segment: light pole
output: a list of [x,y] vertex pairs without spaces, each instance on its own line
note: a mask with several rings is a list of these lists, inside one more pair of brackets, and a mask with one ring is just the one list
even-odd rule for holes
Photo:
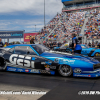
[[36,31],[36,24],[35,26],[35,33]]
[[45,0],[44,1],[44,27],[45,25]]

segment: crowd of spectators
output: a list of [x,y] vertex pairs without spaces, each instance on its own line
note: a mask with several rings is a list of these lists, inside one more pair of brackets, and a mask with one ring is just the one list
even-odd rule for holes
[[98,10],[92,10],[90,13],[91,16],[88,18],[88,22],[86,23],[85,30],[85,34],[87,38],[100,39],[100,11]]
[[46,44],[46,41],[43,45],[51,49],[54,49],[54,47],[59,47],[63,44],[65,43],[57,42],[47,42]]
[[79,11],[68,13],[62,12],[61,14],[57,14],[43,29],[42,27],[41,33],[40,31],[39,35],[37,35],[35,40],[39,41],[40,43],[40,40],[47,40],[44,42],[49,41],[57,41],[62,40],[59,42],[64,41],[68,39],[71,39],[71,36],[73,33],[77,35],[78,36],[80,35],[82,28],[82,27],[84,24],[85,18],[87,14],[90,15],[86,17],[88,17],[88,22],[86,24],[85,29],[84,31],[87,38],[91,38],[100,39],[100,11],[95,9],[93,11],[91,8],[91,11]]
[[39,34],[38,36],[37,34],[37,39],[40,40],[41,39],[45,39],[46,35],[47,37],[48,35],[54,28],[58,23],[60,18],[62,18],[60,17],[64,15],[60,14],[57,14],[46,26],[42,28]]
[[84,23],[85,18],[84,20],[84,18],[85,12],[76,12],[72,13],[69,13],[65,14],[65,12],[63,15],[60,19],[60,23],[58,24],[56,28],[48,38],[50,39],[48,40],[63,40],[70,39],[72,34],[74,33],[78,35],[79,35],[79,34],[81,31],[82,27]]

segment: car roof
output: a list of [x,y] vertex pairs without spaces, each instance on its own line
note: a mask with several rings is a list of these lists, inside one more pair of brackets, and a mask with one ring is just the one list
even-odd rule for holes
[[41,44],[13,44],[15,45],[10,45],[4,48],[12,48],[16,46],[30,46],[39,45]]

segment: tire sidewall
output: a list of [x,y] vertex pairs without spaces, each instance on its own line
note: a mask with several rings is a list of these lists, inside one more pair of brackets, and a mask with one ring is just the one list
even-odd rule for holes
[[72,69],[69,65],[66,65],[66,66],[70,67],[70,72],[69,73],[65,75],[66,74],[61,73],[61,71],[60,71],[62,66],[65,66],[65,65],[60,65],[58,69],[58,72],[61,76],[66,77],[71,76],[73,74],[73,70]]

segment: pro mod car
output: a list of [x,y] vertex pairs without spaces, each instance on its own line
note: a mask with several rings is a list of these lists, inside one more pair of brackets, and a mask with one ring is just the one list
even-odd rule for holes
[[3,49],[1,49],[0,54],[0,68],[9,71],[19,72],[34,73],[39,73],[39,74],[43,73],[50,74],[54,75],[56,71],[58,71],[60,75],[64,76],[68,76],[72,75],[76,77],[96,77],[100,76],[100,62],[92,58],[79,56],[80,55],[73,55],[68,53],[60,52],[57,51],[57,52],[50,50],[44,46],[39,44],[30,44],[32,45],[26,44],[21,44],[19,45],[12,45],[7,47]]
[[[93,57],[100,57],[100,49],[96,48],[91,48],[86,45],[82,44],[81,45],[82,49],[81,54],[86,56]],[[70,53],[72,52],[72,50],[71,46],[67,43],[64,44],[60,47],[55,47],[54,50],[56,51],[60,51]]]

